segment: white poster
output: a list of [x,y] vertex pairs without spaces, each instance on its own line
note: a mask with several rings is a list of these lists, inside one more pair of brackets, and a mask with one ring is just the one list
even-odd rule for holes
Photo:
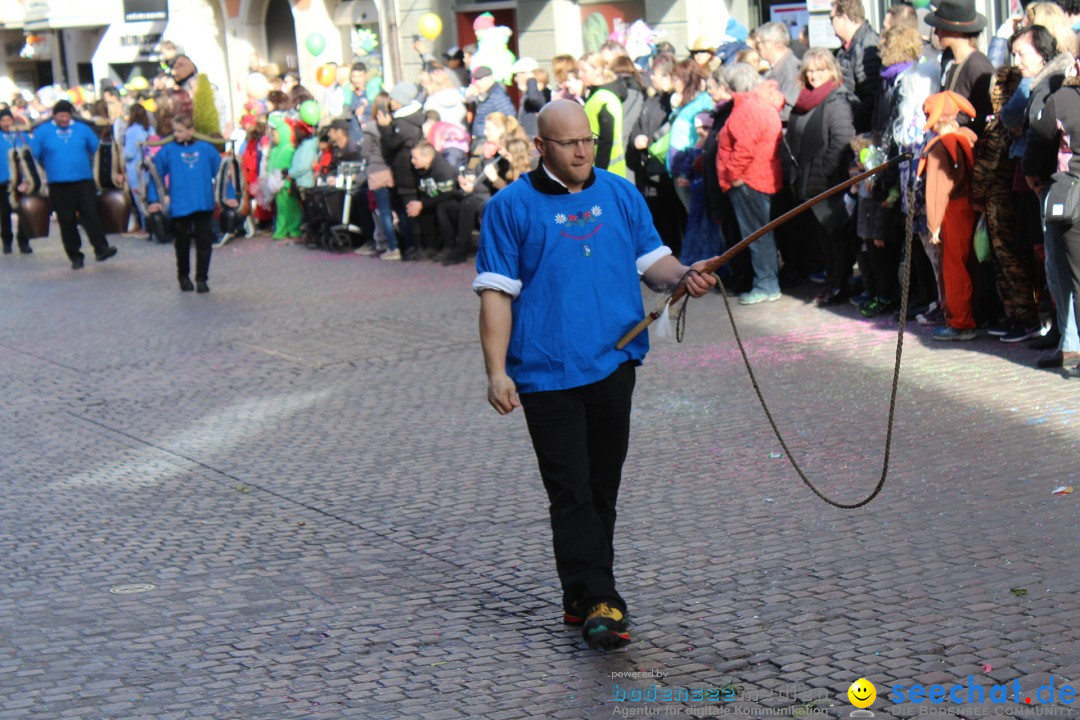
[[801,29],[809,24],[809,12],[805,3],[774,4],[770,8],[770,21],[783,23],[788,27],[790,36],[793,41],[798,39]]
[[832,22],[828,14],[815,13],[811,14],[808,25],[809,41],[811,47],[823,47],[831,49],[835,49],[840,47],[841,43],[833,28]]

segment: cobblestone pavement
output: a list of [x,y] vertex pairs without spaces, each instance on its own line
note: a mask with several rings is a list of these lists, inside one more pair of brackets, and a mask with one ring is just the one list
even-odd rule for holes
[[[876,684],[878,719],[932,711],[978,718],[994,708],[891,702],[892,685],[1020,682],[1036,707],[996,706],[1007,715],[1073,717],[1070,704],[1038,705],[1036,687],[1080,681],[1076,494],[1055,498],[1053,488],[1079,481],[1080,382],[1032,368],[1035,352],[988,339],[943,346],[918,327],[907,338],[890,478],[877,501],[858,512],[832,509],[813,497],[781,456],[745,375],[718,295],[691,304],[686,342],[657,341],[639,380],[617,537],[617,572],[634,620],[632,646],[607,655],[583,649],[576,631],[561,625],[545,503],[521,412],[501,418],[487,406],[470,269],[330,255],[253,238],[217,250],[207,297],[176,290],[171,249],[118,237],[119,256],[74,273],[54,241],[37,243],[33,257],[0,257],[0,720],[18,719],[587,718],[644,713],[848,716],[847,686],[862,675]],[[831,313],[787,295],[779,303],[734,309],[769,401],[808,473],[830,494],[850,502],[871,490],[879,474],[895,335],[890,322],[865,322],[848,307]],[[673,691],[724,687],[729,702],[619,703],[614,698],[656,685]],[[144,593],[110,592],[140,583],[154,586]]]

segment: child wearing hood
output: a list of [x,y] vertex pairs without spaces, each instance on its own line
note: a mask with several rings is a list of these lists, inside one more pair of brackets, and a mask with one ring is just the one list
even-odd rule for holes
[[268,173],[267,181],[271,189],[278,188],[274,194],[276,213],[273,239],[278,240],[299,237],[301,233],[302,211],[299,201],[293,191],[293,184],[288,175],[295,149],[292,129],[284,117],[280,115],[272,115],[268,122],[271,132],[271,147],[267,161]]

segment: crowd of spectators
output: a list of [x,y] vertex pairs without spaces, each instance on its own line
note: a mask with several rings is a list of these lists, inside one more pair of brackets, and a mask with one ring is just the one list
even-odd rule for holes
[[[358,228],[354,252],[386,260],[464,263],[474,251],[486,201],[537,164],[533,141],[538,111],[554,98],[581,102],[592,126],[596,167],[627,178],[644,195],[660,235],[686,265],[715,255],[793,207],[888,157],[909,151],[915,158],[820,204],[799,219],[762,238],[725,270],[743,305],[768,304],[804,282],[821,285],[815,300],[823,306],[853,303],[866,318],[897,314],[901,270],[911,269],[911,319],[932,326],[937,340],[970,340],[982,329],[1004,342],[1025,342],[1049,352],[1035,359],[1041,368],[1080,364],[1076,303],[1080,286],[1080,222],[1047,214],[1046,196],[1059,197],[1070,176],[1079,178],[1080,100],[1077,53],[1080,0],[1036,0],[990,35],[971,0],[943,0],[931,10],[898,3],[889,9],[880,28],[870,27],[861,0],[833,0],[830,16],[840,49],[808,47],[781,23],[767,22],[749,33],[730,23],[719,46],[700,38],[683,52],[666,42],[655,43],[645,57],[632,57],[615,39],[579,58],[559,54],[544,66],[531,57],[518,58],[505,85],[489,67],[470,62],[470,47],[435,56],[422,40],[415,43],[423,64],[417,77],[377,91],[363,61],[335,67],[332,81],[313,94],[295,76],[254,64],[268,79],[265,96],[247,104],[241,117],[219,128],[240,164],[248,232],[270,231],[276,240],[316,245],[312,201],[319,188],[340,182],[342,163],[355,167],[351,224]],[[160,76],[124,89],[107,89],[93,111],[112,121],[134,195],[147,185],[139,157],[149,141],[169,135],[168,117],[189,112],[198,77],[188,58],[173,47]],[[9,112],[32,121],[47,104],[17,97]],[[909,257],[903,251],[904,229],[910,209],[916,238]]]

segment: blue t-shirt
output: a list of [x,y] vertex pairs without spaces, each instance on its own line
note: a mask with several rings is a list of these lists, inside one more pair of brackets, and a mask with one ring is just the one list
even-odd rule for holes
[[[171,216],[175,218],[185,217],[194,213],[212,211],[215,205],[214,183],[221,161],[220,153],[210,144],[199,139],[185,144],[171,142],[163,146],[153,158],[161,180],[168,183]],[[152,203],[161,201],[154,182],[147,185],[147,200]]]
[[476,264],[479,274],[473,286],[478,291],[491,287],[515,296],[512,305],[513,324],[507,355],[507,372],[521,393],[567,389],[601,381],[626,361],[641,361],[649,349],[647,333],[640,334],[622,350],[615,350],[615,343],[645,316],[638,273],[671,251],[661,243],[645,201],[633,184],[606,171],[596,169],[594,182],[579,193],[549,194],[538,190],[530,173],[495,194],[485,207]]
[[98,137],[89,126],[73,119],[66,128],[61,128],[52,120],[35,128],[30,144],[33,155],[43,168],[49,183],[61,183],[83,181],[93,179],[93,159],[99,144]]
[[18,131],[4,132],[0,131],[0,183],[6,183],[10,181],[11,177],[10,168],[10,154],[13,149],[21,148],[26,145],[26,138]]

